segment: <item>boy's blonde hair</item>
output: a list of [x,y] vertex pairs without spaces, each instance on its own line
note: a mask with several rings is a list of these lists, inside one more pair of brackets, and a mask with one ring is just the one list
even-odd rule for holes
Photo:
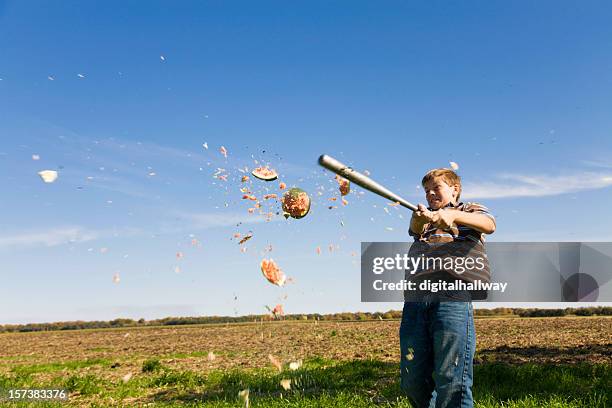
[[438,178],[442,178],[445,183],[450,186],[458,185],[458,191],[456,199],[457,201],[459,200],[462,188],[461,187],[461,179],[459,175],[452,170],[447,168],[438,168],[430,170],[423,178],[422,181],[422,185],[424,188],[426,184]]

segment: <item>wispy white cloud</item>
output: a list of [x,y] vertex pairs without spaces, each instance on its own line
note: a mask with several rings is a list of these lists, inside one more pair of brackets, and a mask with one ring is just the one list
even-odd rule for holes
[[[164,233],[180,232],[188,229],[191,230],[197,230],[221,227],[226,227],[233,226],[240,223],[243,224],[251,224],[262,223],[266,221],[266,217],[262,215],[256,214],[228,213],[201,213],[175,212],[174,216],[187,222],[188,227],[172,227],[164,228]],[[273,220],[279,220],[279,217],[274,217]]]
[[93,229],[80,226],[61,226],[39,230],[21,231],[0,235],[0,249],[11,248],[53,247],[66,244],[77,244],[104,238],[129,237],[143,234],[145,232],[138,228],[128,227],[117,229]]
[[612,169],[612,162],[606,162],[590,160],[583,160],[582,163],[587,166],[594,167],[610,169]]
[[52,247],[68,243],[79,243],[94,240],[100,237],[100,232],[94,230],[90,230],[76,226],[66,226],[40,231],[20,232],[12,234],[7,234],[0,236],[0,248],[13,247],[34,247],[39,246]]
[[[76,244],[101,239],[122,237],[121,238],[143,235],[148,235],[152,233],[171,234],[214,228],[229,227],[238,224],[253,224],[266,222],[266,217],[258,214],[226,213],[199,213],[174,211],[164,214],[176,220],[182,220],[181,225],[172,225],[162,222],[146,230],[132,227],[126,227],[118,229],[94,229],[81,226],[60,226],[39,230],[17,231],[0,235],[0,249],[19,249],[41,247],[54,247],[66,244]],[[276,221],[279,217],[275,217],[272,221]]]
[[551,196],[588,190],[600,189],[612,186],[612,173],[588,172],[562,175],[543,175],[502,174],[495,177],[500,181],[491,181],[471,183],[466,183],[463,187],[462,198],[468,199],[479,198],[495,199],[500,198]]

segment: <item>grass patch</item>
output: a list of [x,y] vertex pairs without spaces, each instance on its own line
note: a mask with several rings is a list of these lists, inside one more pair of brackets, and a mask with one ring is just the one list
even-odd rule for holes
[[[351,406],[371,407],[375,406],[406,407],[410,406],[398,387],[398,365],[375,361],[354,361],[346,363],[335,363],[329,360],[315,359],[307,362],[301,370],[278,373],[270,370],[237,370],[230,372],[213,372],[198,382],[188,375],[181,389],[164,390],[154,395],[153,400],[160,404],[185,403],[198,403],[211,407],[236,405],[238,391],[249,388],[252,407],[310,406],[330,407]],[[476,406],[484,408],[503,407],[539,407],[543,406],[564,408],[585,407],[606,408],[611,399],[610,393],[612,368],[608,366],[583,364],[574,366],[532,365],[513,366],[501,364],[475,366],[476,382],[474,388]],[[291,390],[285,390],[280,387],[280,379],[291,380]],[[178,386],[180,382],[172,384]]]
[[207,384],[206,377],[191,371],[163,370],[163,372],[149,382],[152,387],[176,387],[184,389],[192,389]]
[[79,394],[87,396],[87,395],[100,394],[103,390],[107,389],[105,382],[93,375],[89,374],[84,376],[73,375],[66,379],[64,383],[64,388],[70,392],[78,392]]
[[100,365],[101,366],[110,366],[111,362],[106,359],[97,358],[97,359],[78,360],[74,361],[58,362],[43,364],[27,365],[25,364],[17,365],[10,370],[17,375],[22,376],[27,376],[31,374],[64,370],[64,369],[71,370],[75,370],[87,367]]
[[612,402],[612,368],[608,365],[597,365],[585,364],[560,366],[527,364],[520,366],[514,366],[498,363],[475,366],[475,382],[474,395],[476,399],[490,401],[501,401],[524,400],[526,404],[532,400],[554,401],[556,405],[562,402],[568,406],[574,403],[585,404],[578,406],[605,407],[607,402]]
[[[239,391],[249,388],[251,407],[371,407],[380,406],[403,408],[411,407],[399,388],[399,364],[372,360],[336,361],[319,358],[305,360],[303,367],[295,371],[287,370],[280,373],[269,368],[264,369],[216,371],[202,373],[186,370],[175,370],[163,366],[155,358],[144,362],[153,369],[144,370],[125,383],[119,378],[111,382],[92,375],[74,375],[64,378],[60,374],[48,384],[33,384],[31,376],[0,376],[0,388],[23,386],[41,388],[53,386],[62,386],[68,389],[73,404],[82,406],[137,405],[152,403],[156,406],[172,407],[179,406],[234,407],[243,405],[237,396]],[[573,365],[512,365],[493,363],[475,366],[474,405],[480,408],[511,408],[546,407],[569,408],[585,407],[604,408],[611,404],[612,369],[610,365],[583,364]],[[290,380],[291,389],[285,391],[280,384],[281,380]],[[63,406],[59,403],[35,406]]]
[[144,373],[151,372],[155,372],[161,370],[163,367],[161,363],[158,359],[149,359],[145,361],[144,360],[142,367],[142,372]]

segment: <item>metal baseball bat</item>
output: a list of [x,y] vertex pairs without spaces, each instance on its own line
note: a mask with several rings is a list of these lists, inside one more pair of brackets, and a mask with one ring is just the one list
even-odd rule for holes
[[368,177],[349,167],[332,157],[327,155],[321,155],[318,160],[319,165],[360,186],[370,191],[394,202],[398,202],[401,206],[405,207],[413,211],[417,211],[417,206],[409,202]]

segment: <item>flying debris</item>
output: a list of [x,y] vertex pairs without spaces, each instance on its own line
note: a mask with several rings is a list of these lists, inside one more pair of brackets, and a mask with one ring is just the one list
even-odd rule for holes
[[220,152],[227,160],[228,154],[228,153],[227,149],[223,146],[221,146],[220,148]]
[[283,286],[286,280],[286,276],[273,259],[263,259],[261,262],[261,270],[265,278],[271,283],[278,286]]
[[286,218],[290,217],[298,219],[305,217],[310,210],[311,200],[308,194],[304,191],[298,188],[292,188],[285,193],[281,199],[283,211]]
[[270,354],[268,356],[270,363],[275,366],[278,370],[280,373],[282,370],[282,364],[274,355]]
[[271,313],[273,318],[277,319],[283,316],[284,316],[284,312],[282,304],[278,304],[273,308],[271,309],[270,307],[266,306],[266,307],[270,313]]
[[43,170],[38,173],[38,174],[45,183],[53,183],[58,178],[58,174],[57,171],[51,170]]
[[291,379],[282,379],[280,382],[280,384],[283,388],[285,390],[289,390],[291,387]]
[[277,179],[278,175],[276,171],[267,167],[259,167],[254,169],[251,173],[253,176],[261,180],[268,181],[272,181]]
[[299,369],[302,365],[303,364],[302,360],[299,360],[295,362],[291,362],[289,365],[290,370],[294,371]]
[[284,315],[284,312],[282,304],[277,304],[272,311],[272,312],[275,317],[282,316]]
[[245,389],[238,392],[238,397],[244,402],[245,406],[245,408],[249,408],[249,389]]
[[254,234],[250,233],[244,237],[239,241],[239,245],[241,245],[253,237],[253,235]]
[[345,196],[349,194],[350,190],[350,181],[338,175],[337,174],[335,178],[339,185],[339,190],[342,196]]

